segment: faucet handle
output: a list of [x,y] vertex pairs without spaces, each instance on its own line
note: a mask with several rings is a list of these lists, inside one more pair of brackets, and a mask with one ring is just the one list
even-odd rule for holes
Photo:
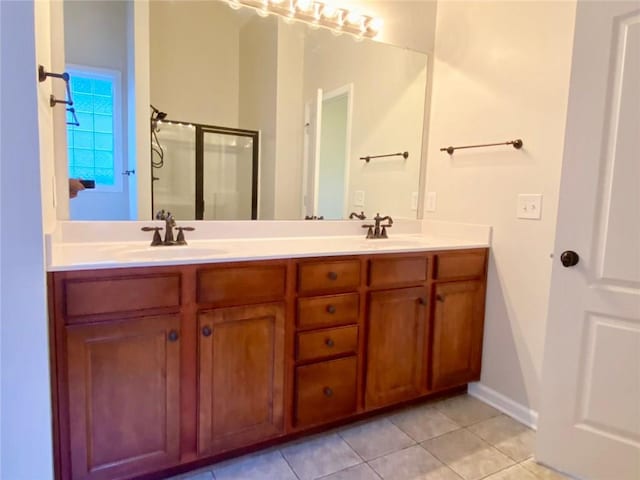
[[367,239],[374,238],[374,234],[373,231],[374,225],[368,224],[366,224],[361,226],[362,228],[366,228],[368,229],[366,237]]
[[163,229],[162,227],[143,227],[142,226],[141,231],[147,232],[152,231],[154,232],[152,241],[150,245],[153,246],[161,245],[162,244],[162,240],[160,236],[159,231]]
[[176,227],[177,231],[178,229],[178,234],[176,239],[176,243],[179,245],[187,245],[187,243],[183,232],[186,231],[193,231],[196,229],[193,227]]

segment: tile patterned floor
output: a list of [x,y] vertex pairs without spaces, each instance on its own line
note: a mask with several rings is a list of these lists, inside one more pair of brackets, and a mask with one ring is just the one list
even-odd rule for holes
[[224,462],[176,477],[170,480],[481,480],[559,480],[569,478],[535,463],[532,457],[535,435],[533,431],[473,397],[462,395],[437,402],[414,407],[377,417],[320,435]]

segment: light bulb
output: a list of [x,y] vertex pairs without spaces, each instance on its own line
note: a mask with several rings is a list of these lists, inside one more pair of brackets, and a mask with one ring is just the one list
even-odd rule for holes
[[297,10],[305,11],[305,12],[310,10],[313,4],[313,0],[297,0],[296,5]]
[[241,8],[242,6],[239,0],[228,0],[228,4],[232,9],[237,10]]
[[349,11],[346,18],[346,21],[351,24],[357,24],[361,22],[362,16],[360,13],[354,10],[355,11]]
[[382,29],[384,21],[380,18],[371,18],[367,23],[367,29],[371,32],[376,34],[379,33]]
[[322,15],[326,18],[332,18],[336,16],[338,12],[338,9],[334,6],[329,4],[325,4],[322,9]]

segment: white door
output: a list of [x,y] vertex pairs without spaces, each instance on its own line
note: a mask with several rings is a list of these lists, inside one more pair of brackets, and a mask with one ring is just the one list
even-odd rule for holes
[[[536,455],[537,460],[582,479],[599,480],[640,480],[640,2],[600,2],[578,1],[576,30],[556,240],[542,381],[543,387]],[[570,250],[579,254],[579,262],[573,267],[563,267],[560,253]]]

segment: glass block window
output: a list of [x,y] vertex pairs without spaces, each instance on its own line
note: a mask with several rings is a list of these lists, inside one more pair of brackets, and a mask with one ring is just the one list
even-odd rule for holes
[[72,113],[67,114],[68,161],[70,178],[93,179],[96,183],[96,190],[121,190],[120,155],[116,128],[118,112],[117,108],[119,76],[118,72],[111,73],[102,71],[98,73],[89,69],[78,68],[68,68],[74,106],[79,126],[70,124],[74,121]]

